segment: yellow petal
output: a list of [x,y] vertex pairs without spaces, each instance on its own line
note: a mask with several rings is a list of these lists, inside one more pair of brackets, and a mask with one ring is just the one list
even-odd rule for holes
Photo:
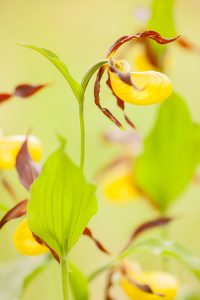
[[146,55],[147,54],[140,52],[142,53],[140,53],[135,56],[134,65],[135,69],[138,71],[147,71],[151,70],[158,71],[158,67],[157,69],[149,60]]
[[[22,144],[25,140],[27,136],[19,135],[15,135],[17,136],[1,137],[0,138],[0,169],[11,169],[15,167],[16,158]],[[31,156],[34,161],[38,161],[41,159],[42,153],[42,146],[40,142],[36,137],[32,136],[31,135],[28,139],[28,148]]]
[[114,202],[121,202],[133,200],[138,197],[139,193],[137,189],[134,185],[131,174],[120,170],[116,170],[109,172],[104,180],[103,185],[103,192],[106,198],[111,201]]
[[[137,89],[132,86],[125,83],[119,78],[117,74],[109,70],[109,75],[112,88],[115,94],[122,100],[131,104],[142,105],[148,105],[158,103],[163,101],[169,97],[172,92],[172,87],[170,79],[164,74],[159,72],[154,71],[136,72],[130,72],[131,79],[134,84],[139,89]],[[127,67],[126,66],[128,64],[123,61],[119,61],[121,65],[121,69],[125,72]],[[124,64],[126,68],[123,68]],[[116,66],[116,61],[115,64]]]
[[157,296],[159,295],[149,294],[144,292],[140,289],[131,284],[126,278],[122,278],[121,285],[123,289],[129,298],[129,299],[138,300],[161,300],[159,299],[167,300],[171,300],[175,299],[176,296],[179,288],[179,284],[178,281],[172,274],[164,272],[142,272],[137,274],[135,273],[131,273],[130,275],[132,279],[141,284],[146,284],[150,286],[154,293],[156,293],[164,295],[163,297]]
[[27,221],[23,221],[18,227],[14,235],[13,241],[15,246],[19,253],[29,256],[34,256],[43,254],[49,251],[47,247],[43,246],[36,242],[36,240],[34,239],[32,234],[29,228],[28,227]]

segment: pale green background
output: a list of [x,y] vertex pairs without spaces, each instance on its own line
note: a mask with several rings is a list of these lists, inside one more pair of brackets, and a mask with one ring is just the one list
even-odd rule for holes
[[[118,0],[48,0],[4,0],[0,0],[0,92],[10,92],[14,86],[20,83],[44,83],[49,82],[53,84],[32,98],[26,101],[16,99],[0,106],[0,126],[6,134],[13,134],[26,133],[29,128],[33,128],[33,133],[41,138],[44,144],[45,158],[57,145],[55,133],[59,132],[65,135],[68,141],[68,151],[74,160],[78,162],[79,152],[79,132],[77,112],[77,105],[71,92],[59,74],[51,64],[39,55],[16,45],[15,42],[38,45],[52,50],[58,53],[67,64],[73,75],[80,80],[85,69],[96,60],[104,58],[111,43],[121,35],[134,33],[142,28],[142,24],[134,20],[134,11],[137,7],[149,5],[150,1]],[[113,253],[117,253],[121,244],[125,241],[134,225],[144,220],[147,216],[152,217],[154,212],[142,202],[121,206],[116,206],[109,204],[103,199],[99,199],[99,214],[93,220],[90,226],[96,234]],[[194,120],[200,121],[200,55],[188,53],[171,45],[171,51],[173,55],[173,64],[171,73],[174,89],[184,95],[191,110]],[[91,83],[86,96],[86,126],[87,130],[86,165],[87,176],[91,178],[102,164],[118,153],[118,149],[113,147],[105,147],[100,140],[100,135],[103,130],[111,125],[110,121],[103,116],[93,103],[93,84]],[[199,239],[200,221],[199,187],[191,185],[171,210],[178,219],[171,228],[171,236],[194,250],[196,254],[200,255],[200,244]],[[196,0],[178,0],[176,8],[176,20],[178,31],[200,45],[200,23],[199,19],[200,1]],[[61,299],[60,288],[59,269],[55,263],[34,282],[22,300]],[[94,246],[87,238],[82,238],[73,251],[71,259],[87,273],[109,260],[105,255],[98,252]],[[143,136],[152,125],[158,106],[146,107],[129,107],[128,111]],[[12,244],[12,235],[17,222],[13,222],[2,231],[0,237],[1,244],[0,261],[5,261],[18,256]],[[93,300],[103,299],[103,277],[91,286]],[[182,268],[175,266],[176,272],[181,275],[181,280],[192,285],[198,284],[187,271],[182,272]],[[114,100],[108,91],[104,90],[102,96],[104,103],[115,109]],[[141,259],[146,268],[152,267],[154,262],[160,267],[158,262],[147,256]],[[15,172],[10,175],[16,183],[20,200],[27,194],[17,183]],[[0,196],[3,202],[10,201],[7,195],[0,190]],[[118,300],[123,298],[118,295]]]

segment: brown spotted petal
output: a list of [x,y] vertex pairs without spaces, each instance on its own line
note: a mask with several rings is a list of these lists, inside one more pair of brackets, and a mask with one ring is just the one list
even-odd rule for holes
[[35,179],[39,176],[41,170],[40,166],[36,165],[32,159],[29,153],[27,143],[27,139],[22,145],[20,150],[17,156],[16,161],[16,171],[17,169],[19,179],[23,186],[28,190],[30,190],[30,188]]
[[114,55],[117,50],[124,44],[135,39],[143,38],[147,39],[146,38],[154,39],[153,40],[160,44],[167,44],[172,42],[176,40],[179,37],[169,38],[163,38],[158,32],[152,31],[145,31],[137,34],[126,36],[125,36],[117,40],[111,47],[108,52],[107,57],[110,58]]
[[98,72],[97,75],[95,83],[94,90],[95,103],[102,112],[105,115],[117,126],[122,129],[123,129],[123,127],[122,125],[113,115],[107,108],[103,108],[100,103],[100,83],[103,75],[106,69],[106,67],[105,65],[101,67]]
[[14,219],[20,218],[21,217],[26,214],[27,210],[27,208],[28,200],[26,199],[19,203],[6,213],[2,219],[0,221],[0,229],[8,222]]
[[91,231],[87,226],[82,234],[90,238],[95,244],[99,250],[109,255],[110,253],[110,252],[106,250],[106,249],[102,244],[101,242],[96,239],[93,235]]
[[162,227],[168,225],[171,221],[172,223],[173,218],[169,217],[161,217],[153,220],[151,220],[140,225],[134,230],[126,245],[123,249],[122,251],[123,251],[128,248],[135,239],[147,231],[158,227]]

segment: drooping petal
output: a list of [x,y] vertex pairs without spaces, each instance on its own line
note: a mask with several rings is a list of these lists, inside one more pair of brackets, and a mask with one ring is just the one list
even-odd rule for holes
[[100,241],[95,238],[91,230],[87,227],[86,227],[83,233],[83,235],[84,235],[90,238],[95,244],[99,250],[107,254],[111,254],[109,252],[103,245]]
[[144,233],[155,228],[167,226],[173,220],[172,217],[169,217],[165,216],[163,217],[157,218],[143,223],[138,226],[132,233],[126,245],[123,249],[122,252],[126,250],[133,242],[137,238]]
[[28,147],[30,139],[28,136],[28,140],[25,140],[21,147],[16,159],[16,169],[18,173],[19,179],[20,181],[27,190],[29,190],[31,185],[38,176],[39,175],[41,170],[39,166],[35,164],[29,152],[30,147],[30,145],[28,150]]
[[26,214],[28,201],[27,198],[16,205],[6,213],[2,219],[0,221],[0,229],[8,222],[14,219],[20,218],[21,217]]
[[29,228],[26,220],[21,223],[20,224],[16,230],[16,231],[13,238],[14,244],[18,252],[24,255],[30,256],[34,256],[43,254],[49,251],[49,250],[46,246],[42,245],[36,241],[32,234],[32,233]]
[[107,117],[116,125],[120,128],[123,129],[123,128],[122,124],[118,121],[116,117],[114,117],[112,113],[106,108],[102,107],[100,101],[100,83],[103,75],[106,69],[106,67],[105,65],[101,67],[98,72],[97,75],[94,88],[94,93],[95,103],[97,106],[102,112]]
[[[136,72],[130,72],[132,82],[137,86],[137,90],[131,85],[127,84],[119,78],[118,74],[109,70],[110,83],[114,92],[119,98],[125,102],[132,104],[139,105],[148,105],[161,102],[168,98],[172,92],[172,85],[170,80],[165,74],[158,72],[154,71]],[[124,65],[124,61],[120,61],[122,69]]]
[[135,129],[135,125],[126,114],[125,111],[125,104],[123,100],[122,100],[118,97],[117,96],[113,91],[112,88],[110,81],[109,77],[106,83],[111,90],[113,94],[116,98],[118,107],[123,111],[124,117],[126,121],[131,127]]

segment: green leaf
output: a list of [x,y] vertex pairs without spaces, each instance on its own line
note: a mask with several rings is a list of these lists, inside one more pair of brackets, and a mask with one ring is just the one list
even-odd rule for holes
[[70,262],[69,263],[69,267],[70,271],[69,276],[70,285],[74,300],[87,300],[89,299],[88,282],[86,278],[78,268]]
[[83,91],[82,87],[71,75],[67,67],[63,61],[54,53],[51,51],[44,48],[37,47],[33,45],[21,45],[27,48],[29,48],[39,53],[45,57],[51,62],[55,65],[55,66],[60,72],[66,80],[70,86],[72,90],[78,101],[82,101],[81,100],[83,96]]
[[169,205],[182,193],[192,179],[197,166],[199,162],[200,144],[200,127],[192,122],[188,109],[182,98],[176,94],[173,94],[170,98],[161,105],[155,125],[152,131],[145,140],[144,145],[144,150],[142,154],[137,160],[135,165],[134,176],[135,181],[138,186],[157,203],[161,210],[166,210]]
[[30,229],[45,242],[61,257],[65,256],[79,239],[92,216],[97,212],[97,203],[95,195],[96,189],[94,185],[87,183],[81,170],[81,169],[74,164],[65,153],[63,147],[61,147],[50,156],[45,165],[40,175],[31,187],[31,194],[28,206],[28,221]]
[[172,37],[176,35],[176,32],[174,18],[174,10],[175,0],[167,0],[163,1],[157,0],[153,0],[152,3],[151,8],[151,12],[152,14],[150,19],[148,23],[148,29],[153,30],[159,32],[162,36],[167,37]]
[[[174,16],[174,10],[175,0],[168,0],[162,1],[158,0],[154,0],[152,1],[151,10],[151,17],[147,25],[147,29],[149,30],[153,30],[160,33],[162,37],[169,38],[176,36],[176,32]],[[160,45],[151,41],[150,42],[150,43],[152,47],[155,51],[158,56],[162,56],[168,46],[166,45]]]
[[120,255],[120,258],[123,258],[131,254],[147,252],[158,256],[170,256],[174,258],[185,265],[200,281],[200,258],[196,256],[189,250],[180,244],[170,241],[152,239],[147,241],[132,245],[125,251]]
[[28,257],[7,263],[0,266],[0,299],[5,300],[19,300],[24,290],[31,281],[35,278],[36,274],[38,274],[48,266],[48,260],[46,256],[41,256],[39,257]]

